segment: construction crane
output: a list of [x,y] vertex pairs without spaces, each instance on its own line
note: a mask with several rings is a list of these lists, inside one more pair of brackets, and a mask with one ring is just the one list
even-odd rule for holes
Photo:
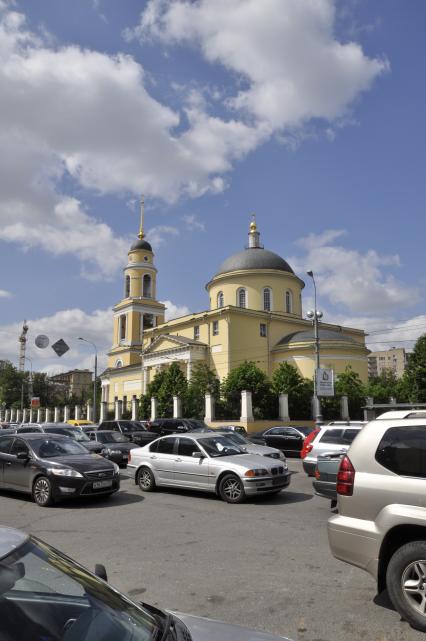
[[19,337],[20,348],[19,353],[19,371],[25,371],[25,358],[27,337],[26,336],[29,328],[25,319],[22,329],[22,331]]

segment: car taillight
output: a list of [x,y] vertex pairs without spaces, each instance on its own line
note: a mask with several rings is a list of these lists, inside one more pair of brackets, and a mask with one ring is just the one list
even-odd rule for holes
[[131,461],[131,450],[129,450],[128,455],[128,463],[132,462]]
[[315,471],[315,477],[318,481],[320,478],[320,472],[318,468],[316,468]]
[[352,464],[348,456],[344,456],[341,461],[339,469],[337,476],[337,484],[336,489],[338,494],[346,496],[352,496],[353,492],[355,476],[355,469]]

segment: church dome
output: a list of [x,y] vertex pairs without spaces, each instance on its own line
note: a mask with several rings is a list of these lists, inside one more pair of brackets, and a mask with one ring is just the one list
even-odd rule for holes
[[141,250],[151,251],[152,253],[152,248],[149,242],[142,238],[138,238],[138,240],[131,246],[130,251]]
[[[283,337],[277,344],[278,347],[295,343],[308,342],[313,342],[315,339],[315,334],[313,328],[312,330],[300,331],[289,334]],[[353,338],[342,332],[325,329],[319,329],[319,337],[320,341],[336,341],[356,344],[356,342]]]
[[221,265],[216,276],[226,273],[239,270],[272,269],[294,274],[293,270],[286,261],[277,254],[259,247],[250,247],[227,258]]

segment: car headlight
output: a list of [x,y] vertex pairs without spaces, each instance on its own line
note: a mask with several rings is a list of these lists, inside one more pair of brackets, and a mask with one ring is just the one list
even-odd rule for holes
[[283,452],[281,451],[280,450],[279,457],[282,461],[286,461],[286,458]]
[[115,449],[110,449],[109,452],[109,454],[114,454],[118,455],[122,454],[121,450]]
[[102,456],[106,456],[110,454],[111,452],[111,450],[107,448],[103,448],[100,453]]
[[115,463],[113,463],[114,468],[114,472],[115,474],[119,474],[120,473],[120,469],[118,465]]
[[246,471],[244,475],[245,477],[249,477],[251,478],[256,477],[267,476],[268,474],[267,470],[262,468],[257,468],[259,469],[251,469]]
[[83,478],[83,475],[79,472],[75,470],[71,469],[61,468],[48,468],[48,470],[47,471],[56,476],[68,477],[77,478]]

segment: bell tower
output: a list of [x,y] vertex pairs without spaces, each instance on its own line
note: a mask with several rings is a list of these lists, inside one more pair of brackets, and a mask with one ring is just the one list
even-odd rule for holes
[[114,315],[113,343],[109,355],[108,368],[117,368],[140,364],[141,353],[144,331],[164,322],[165,306],[156,300],[156,284],[157,270],[154,265],[154,255],[150,243],[145,239],[144,228],[144,197],[142,196],[140,204],[140,224],[138,238],[130,248],[128,255],[128,262],[124,269],[123,298],[113,309]]

